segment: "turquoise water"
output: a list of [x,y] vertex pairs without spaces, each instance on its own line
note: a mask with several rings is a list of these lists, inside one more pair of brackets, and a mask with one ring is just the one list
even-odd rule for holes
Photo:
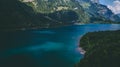
[[45,29],[31,30],[23,31],[5,32],[0,32],[0,43],[1,41],[0,50],[0,67],[36,67],[73,67],[83,56],[84,55],[80,54],[79,47],[78,48],[80,37],[83,36],[85,33],[90,32],[99,31],[116,30],[120,30],[120,25],[118,24],[88,24],[84,25],[76,25],[63,27],[59,28],[49,29]]

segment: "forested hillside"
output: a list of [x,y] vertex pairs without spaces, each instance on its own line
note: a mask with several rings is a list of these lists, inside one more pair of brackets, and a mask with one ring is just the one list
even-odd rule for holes
[[42,27],[46,27],[47,23],[49,22],[53,23],[51,22],[55,22],[51,20],[46,18],[44,15],[44,14],[39,13],[35,13],[33,9],[32,8],[32,7],[26,5],[26,4],[19,2],[21,1],[15,0],[10,1],[8,0],[0,0],[0,9],[1,7],[0,12],[0,19],[1,17],[0,22],[1,20],[0,25],[0,29],[6,29],[10,28],[8,29],[21,28],[27,28],[36,26],[37,28],[37,26]]
[[[73,24],[77,22],[78,23],[82,22],[86,23],[89,19],[82,9],[82,8],[76,1],[72,0],[49,0],[51,1],[43,0],[28,0],[24,1],[14,0],[10,1],[6,0],[0,0],[0,19],[1,17],[0,22],[1,20],[0,25],[0,29],[8,29],[23,28],[27,29],[25,28],[43,28],[56,27],[60,26],[69,25]],[[85,18],[87,19],[84,19]]]
[[[61,22],[65,22],[63,23],[67,22],[71,23],[72,22],[76,23],[74,22],[79,23],[89,23],[90,18],[89,18],[88,14],[84,11],[83,7],[75,0],[28,0],[26,3],[25,0],[22,0],[22,2],[23,2],[29,6],[31,6],[34,10],[35,11],[41,13],[48,13],[46,14],[52,13],[53,14],[51,17],[51,15],[47,17],[54,19],[53,20],[59,21],[60,20],[64,20]],[[71,13],[67,11],[72,11],[72,13]],[[75,19],[71,21],[72,18]],[[67,18],[68,21],[66,21]],[[70,19],[69,17],[70,15]]]
[[119,36],[120,32],[120,31],[107,31],[105,32],[100,32],[88,33],[84,36],[82,38],[80,41],[80,47],[82,47],[86,52],[84,57],[80,62],[80,63],[75,66],[78,67],[120,67],[120,34]]

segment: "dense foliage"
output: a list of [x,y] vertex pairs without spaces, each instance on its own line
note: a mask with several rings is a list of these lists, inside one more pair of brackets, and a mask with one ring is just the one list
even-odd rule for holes
[[76,67],[120,67],[120,31],[115,31],[109,32],[111,31],[105,31],[107,32],[102,32],[88,33],[84,36],[82,38],[80,41],[80,47],[82,47],[85,51],[86,49],[86,53],[85,56]]
[[[55,0],[55,2],[53,2],[54,0],[49,2],[42,0],[35,0],[36,2],[32,3],[34,2],[25,2],[25,3],[18,0],[0,0],[0,29],[11,29],[26,28],[24,29],[29,28],[45,28],[61,26],[66,25],[74,24],[74,22],[83,22],[81,21],[86,22],[88,18],[84,19],[83,18],[87,17],[84,12],[79,4],[70,0],[70,2],[63,2],[65,1],[60,0],[59,2],[59,0]],[[34,4],[37,3],[37,5]],[[76,8],[76,10],[73,9]],[[61,1],[62,1],[62,2],[61,4]]]
[[19,2],[21,1],[15,0],[0,0],[0,29],[8,29],[13,28],[13,29],[17,28],[15,29],[19,28],[23,28],[26,27],[24,28],[32,27],[37,26],[35,27],[39,26],[42,27],[40,26],[44,27],[46,26],[48,22],[52,22],[50,23],[55,22],[51,20],[46,18],[44,15],[44,14],[39,13],[35,13],[32,8],[23,3]]

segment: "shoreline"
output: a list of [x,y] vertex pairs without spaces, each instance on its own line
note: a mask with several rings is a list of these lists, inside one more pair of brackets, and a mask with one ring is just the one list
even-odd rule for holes
[[[22,31],[31,30],[44,29],[51,29],[64,27],[69,26],[79,25],[77,26],[82,25],[86,25],[95,24],[93,23],[86,24],[84,23],[74,23],[76,24],[68,25],[59,26],[51,27],[37,27],[39,26],[33,27],[21,27],[17,28],[19,27],[13,28],[15,27],[11,28],[1,28],[0,31],[7,31],[5,32],[10,31]],[[102,24],[106,24],[108,23],[104,23]],[[100,22],[100,24],[101,24],[101,23]],[[114,24],[115,24],[115,23],[114,22]]]
[[86,51],[81,47],[79,47],[80,53],[80,54],[85,55]]

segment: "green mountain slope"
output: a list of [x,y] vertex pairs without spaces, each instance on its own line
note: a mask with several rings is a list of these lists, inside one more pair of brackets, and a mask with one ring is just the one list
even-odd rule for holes
[[[71,22],[75,21],[73,22],[75,22],[79,21],[77,22],[81,22],[85,23],[89,21],[89,17],[88,16],[86,12],[85,14],[85,12],[80,4],[75,0],[29,0],[25,1],[27,0],[23,0],[21,1],[27,4],[27,5],[32,7],[34,10],[35,11],[41,13],[47,13],[47,14],[51,13],[55,15],[56,15],[56,16],[59,20],[63,19],[67,19],[70,20],[72,18],[69,18],[69,16],[73,18],[75,18],[76,15],[76,19],[72,21]],[[60,18],[63,16],[67,16],[65,15],[69,15],[65,18]],[[51,17],[50,15],[50,19],[51,18],[55,20],[57,19],[54,19],[56,17]],[[73,14],[74,11],[76,13]],[[71,12],[72,10],[72,13],[69,13]],[[61,13],[62,11],[62,15]],[[71,21],[67,21],[69,22]]]
[[11,28],[15,29],[13,28],[24,28],[25,27],[26,28],[34,26],[41,26],[39,25],[44,26],[46,25],[42,23],[44,22],[45,23],[49,22],[53,22],[52,21],[46,18],[45,18],[43,14],[35,14],[35,13],[31,7],[26,5],[26,4],[19,2],[21,1],[15,0],[10,1],[6,0],[1,0],[0,3],[0,19],[1,17],[0,22],[1,20],[0,24],[0,28],[2,29],[6,29],[4,28],[8,29],[9,28],[10,29]]
[[0,29],[12,29],[19,28],[17,29],[22,28],[45,28],[61,26],[74,24],[75,22],[80,23],[80,22],[84,23],[88,22],[89,18],[80,5],[74,0],[19,0],[21,1],[17,0],[11,0],[13,1],[5,0],[0,0],[0,19],[1,17],[0,22],[1,20],[0,25]]

